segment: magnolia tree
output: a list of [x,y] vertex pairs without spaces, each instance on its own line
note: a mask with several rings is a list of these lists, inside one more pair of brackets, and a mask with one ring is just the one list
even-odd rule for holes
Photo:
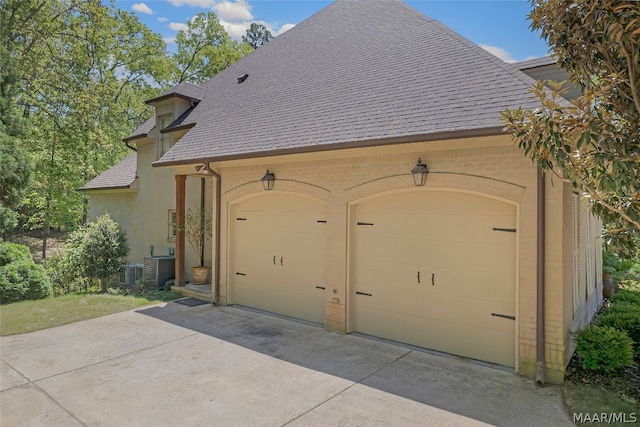
[[566,90],[560,83],[549,83],[551,90],[545,89],[541,81],[531,91],[540,99],[541,105],[535,110],[508,110],[503,113],[503,120],[524,153],[544,170],[550,171],[571,182],[575,187],[588,195],[592,211],[609,224],[618,224],[612,232],[637,234],[640,230],[640,2],[604,0],[596,2],[589,0],[531,0],[532,11],[529,16],[532,28],[541,31],[560,67],[569,73],[572,83],[582,90],[583,96],[569,103],[563,96]]
[[84,271],[87,276],[99,279],[101,283],[101,291],[106,293],[107,285],[107,281],[110,276],[117,274],[125,258],[129,252],[129,248],[125,232],[121,229],[117,223],[112,220],[107,213],[93,222],[86,225],[84,239],[82,244],[83,250]]

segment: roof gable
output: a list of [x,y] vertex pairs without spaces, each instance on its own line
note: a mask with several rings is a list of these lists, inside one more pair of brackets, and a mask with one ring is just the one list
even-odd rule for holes
[[156,97],[146,101],[147,104],[153,104],[173,97],[177,97],[185,99],[189,101],[199,101],[203,98],[205,91],[203,87],[186,82],[181,82],[172,88],[159,95]]
[[[185,121],[195,125],[158,163],[168,165],[200,160],[218,160],[241,157],[253,157],[284,152],[324,150],[392,142],[404,142],[476,135],[497,134],[501,132],[500,112],[507,108],[532,108],[537,105],[529,90],[534,81],[514,67],[500,60],[438,22],[425,16],[398,0],[338,0],[292,29],[272,40],[205,83],[206,95]],[[244,82],[238,83],[238,76],[250,75]]]

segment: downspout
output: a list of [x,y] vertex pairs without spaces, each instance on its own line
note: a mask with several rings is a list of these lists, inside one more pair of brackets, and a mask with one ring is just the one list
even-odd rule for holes
[[216,177],[217,182],[216,189],[215,214],[216,215],[215,232],[216,235],[215,240],[215,248],[216,256],[215,254],[214,290],[214,295],[213,304],[216,305],[219,303],[220,287],[220,252],[221,240],[220,236],[221,224],[221,177],[217,172],[210,168],[208,168],[212,175]]
[[537,305],[536,328],[536,365],[537,369],[536,376],[536,383],[545,384],[546,371],[545,342],[545,230],[545,175],[541,168],[538,168],[537,175]]
[[[205,216],[204,218],[205,206],[205,193],[206,179],[201,177],[200,186],[200,207],[201,219],[200,230],[202,230],[202,234],[201,236],[204,242]],[[204,248],[204,244],[201,246],[200,259],[200,266],[204,266],[204,259],[205,253]]]
[[137,149],[135,147],[131,146],[129,142],[127,141],[125,141],[125,146],[131,150],[135,152],[137,152]]

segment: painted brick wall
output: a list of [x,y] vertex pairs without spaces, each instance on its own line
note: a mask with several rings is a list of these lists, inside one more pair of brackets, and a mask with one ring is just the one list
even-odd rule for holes
[[[221,302],[227,304],[227,297],[233,278],[226,269],[233,263],[232,221],[228,227],[229,207],[246,198],[264,191],[259,180],[268,168],[278,177],[273,191],[289,191],[327,201],[328,213],[326,327],[339,332],[348,332],[347,309],[346,305],[349,267],[347,258],[350,206],[363,199],[387,192],[405,189],[416,190],[409,172],[420,156],[431,171],[423,191],[436,188],[447,188],[475,192],[502,199],[518,205],[518,264],[517,293],[518,372],[531,377],[535,375],[536,345],[536,169],[505,136],[464,141],[454,145],[456,149],[447,149],[446,143],[435,146],[429,143],[313,154],[275,157],[259,160],[228,162],[211,165],[222,174],[223,207],[222,211]],[[551,382],[561,382],[568,353],[569,326],[565,317],[567,268],[572,268],[566,257],[565,245],[567,188],[556,178],[547,177],[547,217],[546,280],[546,350],[548,377]]]

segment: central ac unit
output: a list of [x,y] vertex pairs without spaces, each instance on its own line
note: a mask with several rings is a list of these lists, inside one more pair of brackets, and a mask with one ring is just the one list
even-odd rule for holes
[[128,286],[135,285],[136,281],[143,278],[143,264],[126,264],[121,267],[119,277],[119,284],[123,286]]
[[144,257],[144,280],[145,287],[149,288],[160,289],[167,281],[175,278],[175,256],[156,256],[152,257]]

